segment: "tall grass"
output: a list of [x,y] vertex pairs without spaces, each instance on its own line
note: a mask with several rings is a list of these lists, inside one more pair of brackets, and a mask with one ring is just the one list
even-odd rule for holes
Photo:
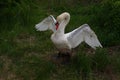
[[[0,51],[0,79],[4,79],[8,80],[10,77],[10,80],[18,79],[23,80],[54,80],[52,79],[58,80],[62,79],[63,80],[81,80],[85,79],[92,80],[102,80],[106,79],[108,80],[112,77],[108,78],[105,77],[110,75],[103,75],[106,74],[109,67],[114,73],[119,73],[120,71],[120,61],[119,50],[115,52],[113,50],[114,54],[119,53],[116,55],[108,55],[109,52],[105,49],[97,49],[94,54],[89,54],[85,51],[84,46],[82,43],[81,52],[78,51],[76,55],[71,61],[72,62],[68,65],[58,65],[60,66],[53,64],[50,60],[50,55],[51,55],[58,52],[50,40],[50,35],[52,34],[50,31],[46,32],[37,32],[34,27],[34,25],[42,20],[46,17],[51,14],[56,17],[58,15],[65,11],[69,12],[71,15],[71,20],[66,29],[66,33],[76,28],[85,23],[88,23],[98,36],[99,39],[104,47],[108,46],[119,45],[120,45],[120,22],[120,1],[118,0],[98,0],[98,2],[95,1],[97,0],[86,0],[88,1],[80,0],[58,0],[60,1],[52,0],[18,0],[19,1],[13,0],[1,0],[0,3],[1,10],[0,17]],[[13,74],[12,78],[9,74]],[[1,75],[6,77],[1,77]]]

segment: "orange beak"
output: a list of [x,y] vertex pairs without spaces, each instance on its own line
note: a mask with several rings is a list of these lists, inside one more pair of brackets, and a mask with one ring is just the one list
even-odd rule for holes
[[55,23],[56,27],[56,30],[58,30],[59,24],[58,22]]

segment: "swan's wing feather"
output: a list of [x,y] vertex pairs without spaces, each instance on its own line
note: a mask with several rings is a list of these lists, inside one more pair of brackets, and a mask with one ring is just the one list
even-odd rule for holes
[[39,31],[45,31],[49,29],[53,31],[54,33],[56,31],[55,26],[56,21],[54,17],[51,15],[49,16],[43,20],[39,23],[35,25],[35,28]]
[[97,36],[93,30],[88,26],[89,27],[85,27],[87,28],[83,30],[84,37],[84,41],[90,46],[95,49],[97,48],[95,47],[102,47],[102,46],[100,42],[97,37]]
[[82,42],[83,42],[83,35],[81,34],[83,34],[81,29],[83,28],[81,27],[80,27],[76,29],[71,32],[70,32],[66,34],[68,41],[71,46],[71,48],[75,48],[77,46]]
[[83,24],[83,25],[69,33],[67,33],[67,37],[68,41],[72,48],[73,48],[77,47],[80,43],[84,41],[90,46],[95,49],[97,48],[95,47],[102,47],[102,46],[99,41],[96,35],[92,29],[91,30],[88,24]]

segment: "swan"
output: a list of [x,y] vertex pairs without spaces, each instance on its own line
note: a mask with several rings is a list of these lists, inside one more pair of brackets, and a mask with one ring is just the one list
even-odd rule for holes
[[92,30],[88,24],[84,24],[82,25],[76,29],[68,33],[65,33],[65,27],[66,27],[70,20],[70,14],[67,12],[63,12],[65,13],[60,14],[56,19],[51,15],[46,18],[39,23],[35,25],[35,29],[36,27],[37,31],[41,31],[52,30],[53,32],[52,36],[51,34],[51,39],[53,43],[56,47],[58,49],[59,53],[63,54],[67,54],[71,55],[71,50],[76,47],[81,43],[84,41],[86,43],[94,49],[98,48],[96,47],[101,47],[102,49],[102,46],[99,40],[98,40],[97,36],[93,30]]

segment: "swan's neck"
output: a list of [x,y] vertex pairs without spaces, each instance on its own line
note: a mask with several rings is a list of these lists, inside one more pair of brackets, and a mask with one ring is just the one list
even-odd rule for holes
[[65,28],[67,24],[64,20],[62,23],[61,21],[61,25],[60,23],[58,30],[55,32],[61,34],[65,34]]
[[56,34],[59,34],[64,35],[65,33],[65,28],[69,22],[70,18],[69,15],[68,18],[62,21],[59,25],[59,27],[57,31],[56,30]]

